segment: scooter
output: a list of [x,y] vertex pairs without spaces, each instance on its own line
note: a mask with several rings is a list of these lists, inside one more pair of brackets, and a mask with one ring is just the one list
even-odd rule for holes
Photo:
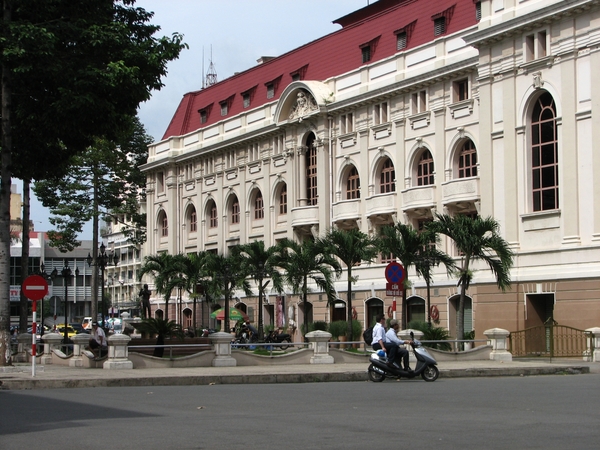
[[439,377],[439,370],[437,367],[437,362],[420,342],[414,339],[414,334],[411,332],[412,347],[417,360],[417,364],[414,371],[407,371],[400,368],[388,365],[388,361],[385,353],[382,349],[370,355],[370,364],[368,370],[369,379],[374,382],[381,382],[387,378],[392,378],[396,379],[405,378],[414,378],[420,375],[422,379],[428,382],[433,382]]
[[265,336],[265,343],[271,343],[286,344],[278,346],[277,345],[278,349],[285,350],[291,345],[292,341],[290,335],[286,333],[279,333],[278,330],[272,330],[269,334]]

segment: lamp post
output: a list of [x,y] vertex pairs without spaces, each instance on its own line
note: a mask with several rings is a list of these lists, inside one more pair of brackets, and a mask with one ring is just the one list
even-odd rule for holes
[[[59,273],[55,267],[50,274],[46,274],[44,263],[41,263],[38,273],[41,276],[46,280],[50,280],[53,287],[54,280]],[[41,321],[40,332],[40,336],[44,336],[44,306],[42,298],[41,307],[41,313],[40,311],[41,316],[40,321]]]
[[263,305],[264,291],[267,286],[270,282],[268,279],[263,285],[263,280],[265,276],[265,272],[264,263],[260,262],[258,264],[257,279],[259,287],[259,303],[258,320],[258,324],[259,340],[263,341],[264,337],[263,322]]
[[100,246],[100,252],[94,262],[92,257],[88,252],[87,262],[89,267],[95,266],[101,270],[101,291],[102,301],[103,317],[102,324],[106,333],[108,332],[108,328],[106,325],[106,318],[108,314],[108,311],[105,297],[104,272],[107,266],[111,264],[117,266],[119,259],[118,255],[113,252],[110,256],[107,252],[103,242]]
[[[64,344],[67,345],[68,343],[68,284],[68,280],[72,275],[72,271],[68,265],[68,261],[65,259],[65,265],[61,272],[61,276],[63,277],[64,289],[65,287],[64,296],[64,340]],[[79,275],[79,270],[77,267],[74,274],[77,276]]]

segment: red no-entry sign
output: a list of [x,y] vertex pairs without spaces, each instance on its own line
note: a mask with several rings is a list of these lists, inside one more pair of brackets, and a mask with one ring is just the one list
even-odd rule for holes
[[48,293],[48,285],[46,280],[42,277],[38,275],[29,275],[24,281],[21,287],[23,293],[25,297],[33,301],[37,301],[43,299]]

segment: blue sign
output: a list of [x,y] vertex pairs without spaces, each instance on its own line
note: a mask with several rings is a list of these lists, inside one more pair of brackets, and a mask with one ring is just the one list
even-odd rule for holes
[[390,283],[402,283],[406,277],[406,273],[404,267],[400,264],[396,262],[390,262],[386,267],[385,272],[385,276],[386,280]]

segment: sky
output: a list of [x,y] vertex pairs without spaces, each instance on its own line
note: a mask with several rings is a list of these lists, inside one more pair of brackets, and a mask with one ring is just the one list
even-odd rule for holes
[[[138,115],[147,132],[157,141],[161,139],[184,94],[201,89],[203,76],[212,60],[219,81],[256,65],[260,56],[277,56],[342,28],[333,21],[376,1],[374,0],[151,0],[136,0],[136,6],[155,13],[150,22],[162,28],[155,36],[170,36],[176,32],[184,35],[183,40],[190,47],[182,51],[178,60],[169,63],[167,76],[162,79],[164,86],[160,91],[155,91],[150,100],[140,105]],[[31,217],[36,231],[47,231],[53,228],[49,221],[49,212],[32,194],[31,203]],[[91,239],[92,233],[89,223],[80,235],[79,239]],[[22,186],[18,182],[18,192],[22,194]]]

